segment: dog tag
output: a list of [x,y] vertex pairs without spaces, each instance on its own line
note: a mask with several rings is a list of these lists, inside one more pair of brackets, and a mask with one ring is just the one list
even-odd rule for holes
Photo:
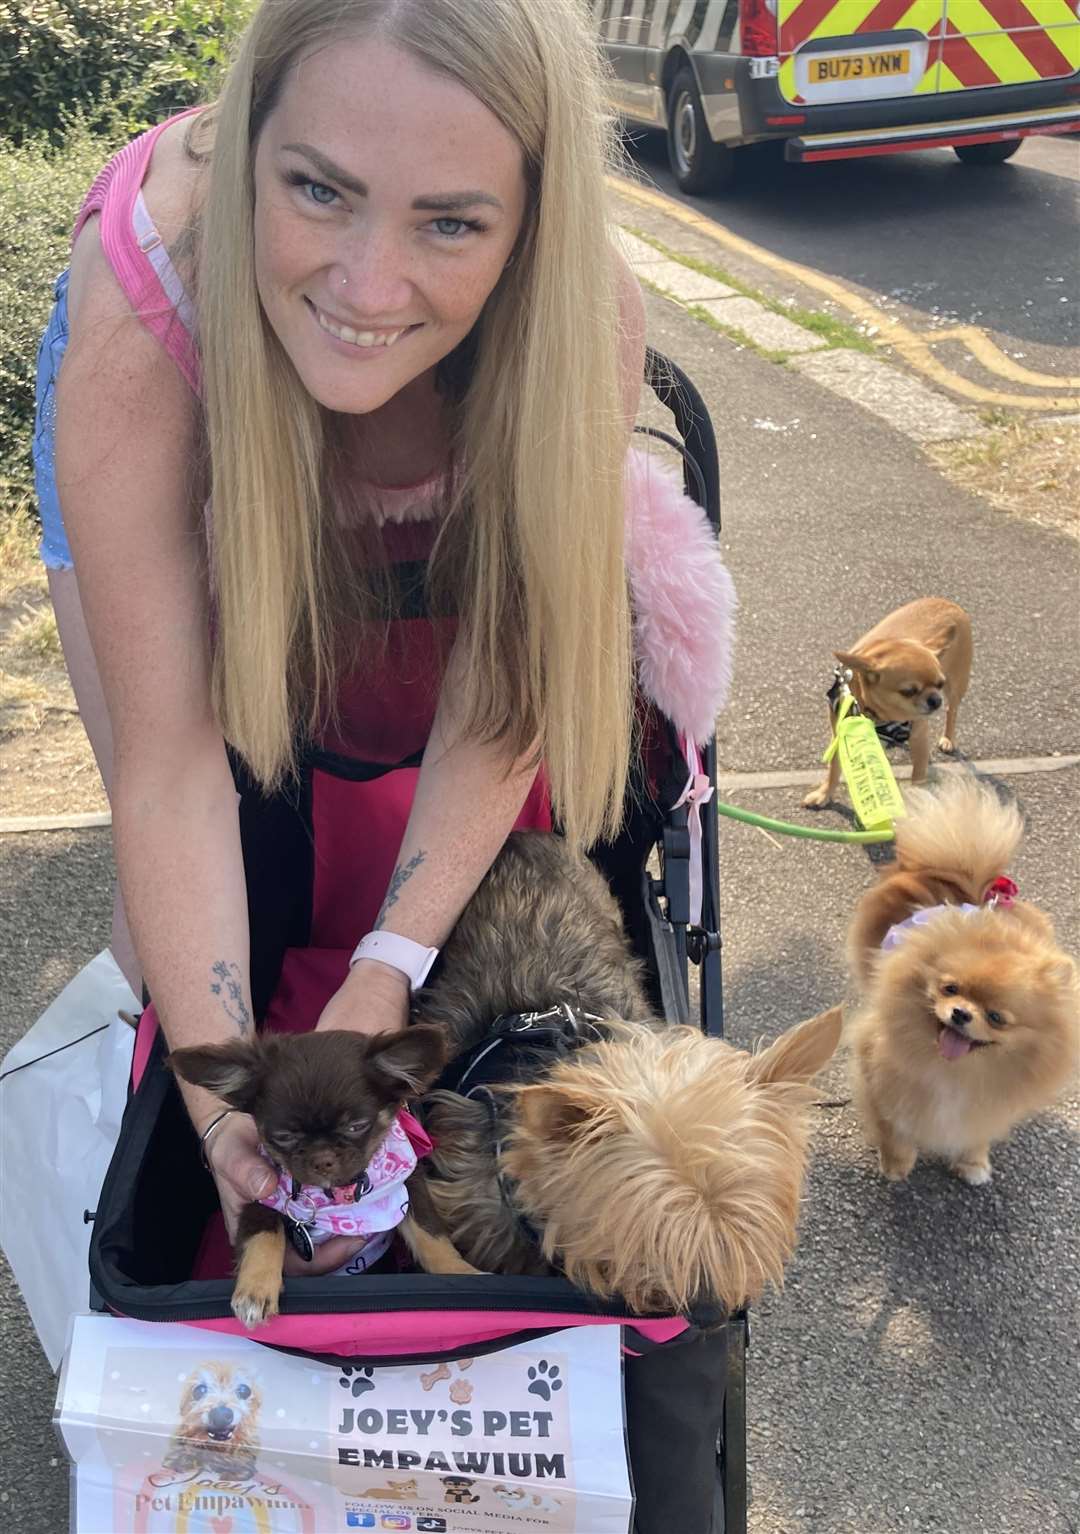
[[294,1220],[288,1219],[286,1223],[286,1232],[291,1245],[301,1258],[306,1262],[310,1262],[314,1254],[314,1244],[306,1227]]
[[889,762],[873,722],[865,716],[850,713],[854,701],[849,694],[841,700],[833,740],[823,759],[828,761],[835,751],[839,753],[839,761],[857,818],[865,829],[874,830],[885,827],[907,813]]

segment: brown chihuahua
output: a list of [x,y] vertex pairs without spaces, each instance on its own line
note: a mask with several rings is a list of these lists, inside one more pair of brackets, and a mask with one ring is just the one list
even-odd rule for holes
[[[913,784],[924,783],[930,759],[930,719],[945,706],[945,729],[939,743],[943,752],[955,751],[957,709],[969,686],[972,661],[972,630],[970,616],[957,604],[943,598],[933,597],[916,600],[894,611],[855,643],[850,651],[834,651],[836,660],[851,672],[850,689],[861,712],[877,723],[909,723]],[[819,808],[833,800],[839,781],[840,769],[839,753],[833,753],[825,780],[802,800],[804,807]],[[830,726],[834,728],[839,696],[830,692]]]
[[[444,1065],[446,1046],[443,1030],[436,1026],[412,1026],[399,1033],[371,1036],[339,1029],[293,1035],[264,1034],[222,1045],[181,1048],[170,1054],[168,1063],[182,1079],[211,1091],[232,1108],[252,1115],[264,1149],[286,1176],[307,1190],[325,1190],[324,1205],[341,1204],[364,1180],[367,1169],[406,1101],[430,1087]],[[233,1314],[251,1329],[278,1313],[287,1229],[295,1228],[294,1243],[309,1257],[312,1241],[277,1209],[254,1201],[242,1209],[237,1235],[237,1271],[232,1300]],[[408,1199],[399,1229],[419,1266],[437,1273],[476,1273],[457,1253],[430,1206],[422,1173],[414,1171],[404,1183]]]

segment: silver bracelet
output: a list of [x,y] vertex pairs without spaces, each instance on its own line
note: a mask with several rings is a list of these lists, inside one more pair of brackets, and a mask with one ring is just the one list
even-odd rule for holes
[[228,1108],[214,1118],[200,1137],[200,1149],[203,1165],[207,1170],[212,1172],[207,1149],[209,1139],[213,1132],[225,1119],[238,1110]]

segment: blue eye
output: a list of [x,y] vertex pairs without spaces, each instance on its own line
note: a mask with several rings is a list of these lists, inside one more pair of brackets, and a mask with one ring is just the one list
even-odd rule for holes
[[199,1384],[192,1390],[192,1398],[196,1400],[200,1399],[206,1395],[208,1388],[205,1384]]
[[338,195],[331,186],[314,181],[309,175],[297,170],[291,170],[284,174],[285,184],[303,191],[307,199],[322,207],[330,206],[336,200]]
[[251,1394],[251,1388],[245,1384],[237,1385],[235,1393],[238,1398],[243,1399],[249,1398]]
[[440,236],[450,241],[457,241],[462,239],[468,234],[476,232],[482,232],[489,226],[478,220],[458,218],[449,215],[434,219],[431,226]]

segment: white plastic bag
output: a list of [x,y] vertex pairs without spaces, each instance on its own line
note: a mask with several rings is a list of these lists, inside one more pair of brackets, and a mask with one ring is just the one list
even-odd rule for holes
[[67,986],[0,1064],[0,1243],[12,1267],[43,1348],[54,1370],[63,1355],[72,1315],[87,1309],[89,1293],[88,1256],[91,1227],[84,1219],[84,1210],[93,1211],[118,1135],[126,1097],[135,1032],[117,1013],[138,1011],[139,1003],[108,950],[94,958]]

